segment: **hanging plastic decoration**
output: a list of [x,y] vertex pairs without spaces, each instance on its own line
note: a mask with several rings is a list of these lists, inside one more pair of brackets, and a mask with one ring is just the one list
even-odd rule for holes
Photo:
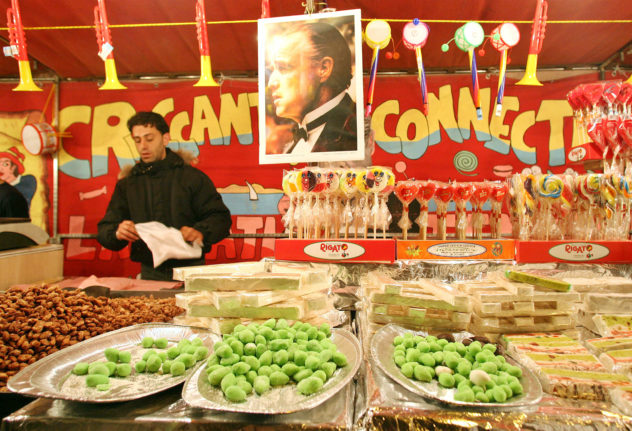
[[364,39],[368,46],[373,49],[367,99],[367,105],[365,114],[366,118],[370,116],[372,108],[373,96],[375,87],[376,75],[378,64],[379,51],[387,46],[391,38],[391,29],[389,24],[384,20],[371,20],[364,30]]
[[219,84],[213,80],[210,56],[210,51],[207,32],[204,0],[197,0],[196,5],[196,20],[197,36],[199,44],[200,59],[201,65],[201,73],[200,78],[197,83],[192,86],[201,87],[219,86]]
[[497,96],[496,101],[495,115],[500,117],[502,110],[502,102],[504,94],[506,76],[507,54],[508,49],[516,45],[520,39],[520,34],[516,25],[512,23],[503,23],[498,26],[492,31],[490,41],[493,47],[501,53],[501,58]]
[[9,32],[10,46],[3,49],[6,56],[10,56],[14,58],[18,61],[20,80],[19,85],[12,90],[15,91],[43,91],[34,82],[32,77],[26,45],[26,37],[23,28],[18,1],[16,0],[11,0],[12,7],[7,9],[7,25]]
[[[456,31],[453,39],[458,48],[468,53],[472,78],[473,96],[478,121],[483,119],[480,101],[479,83],[478,79],[476,61],[476,57],[474,49],[481,45],[485,37],[484,31],[481,25],[477,22],[471,21],[458,28]],[[442,51],[446,53],[449,49],[449,42],[442,45]]]
[[403,40],[404,44],[407,48],[415,51],[418,70],[418,77],[420,84],[422,99],[422,111],[424,115],[428,116],[428,100],[425,73],[423,64],[421,48],[423,48],[428,40],[429,28],[427,24],[421,22],[416,17],[413,21],[406,24],[403,29]]
[[105,63],[106,80],[99,90],[114,90],[127,88],[119,82],[117,74],[113,52],[112,38],[111,37],[105,4],[105,0],[98,0],[98,6],[94,6],[95,27],[97,43],[99,48],[98,54]]
[[531,39],[525,74],[523,77],[516,85],[523,85],[542,86],[536,76],[538,54],[540,53],[545,33],[547,17],[548,4],[546,0],[537,0],[537,3],[532,28]]
[[270,9],[269,0],[262,0],[261,3],[261,12],[262,10],[261,19],[270,18]]

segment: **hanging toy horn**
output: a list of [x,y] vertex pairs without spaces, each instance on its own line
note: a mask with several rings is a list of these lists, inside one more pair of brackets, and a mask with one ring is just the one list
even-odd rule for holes
[[10,41],[10,47],[7,47],[10,56],[14,57],[18,62],[19,67],[20,83],[13,91],[43,91],[34,82],[32,76],[26,46],[26,37],[23,28],[18,2],[17,0],[11,0],[12,7],[7,9],[7,26],[9,31]]
[[207,32],[204,0],[197,0],[196,7],[196,20],[197,34],[199,45],[201,68],[201,73],[199,81],[193,85],[197,87],[200,86],[204,87],[215,86],[219,86],[219,84],[213,80],[210,57],[210,51]]
[[525,73],[524,77],[515,85],[523,85],[542,86],[536,76],[538,54],[541,52],[542,44],[545,34],[545,29],[546,25],[548,4],[546,0],[537,0],[536,10],[532,27],[531,41],[529,51]]
[[117,74],[113,51],[112,39],[111,37],[104,0],[98,0],[98,6],[94,6],[95,27],[97,43],[99,50],[98,55],[102,58],[105,63],[105,70],[106,78],[104,83],[98,90],[109,90],[126,89],[126,87],[120,83]]

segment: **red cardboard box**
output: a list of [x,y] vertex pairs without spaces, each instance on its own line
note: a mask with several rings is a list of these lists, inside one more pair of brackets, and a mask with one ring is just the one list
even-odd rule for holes
[[366,240],[362,239],[344,240],[314,240],[292,239],[276,239],[275,244],[275,259],[280,260],[326,262],[391,263],[395,261],[395,239],[378,239]]
[[514,240],[498,239],[490,239],[488,240],[415,240],[409,241],[397,240],[397,260],[403,260],[511,260],[515,258],[515,247]]
[[559,262],[582,263],[632,263],[632,241],[516,241],[516,261],[522,263],[539,263],[555,261]]

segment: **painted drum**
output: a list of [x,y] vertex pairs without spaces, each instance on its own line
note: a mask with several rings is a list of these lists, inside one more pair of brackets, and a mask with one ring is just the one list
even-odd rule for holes
[[516,25],[512,23],[503,23],[498,26],[492,31],[490,41],[493,47],[497,50],[505,50],[517,45],[520,40],[520,33]]
[[404,26],[403,31],[403,40],[404,44],[408,49],[423,48],[427,42],[429,33],[429,29],[428,25],[422,22],[418,22],[416,25],[414,22],[409,22]]
[[483,28],[478,22],[471,21],[458,28],[455,33],[455,43],[461,50],[466,51],[477,47],[481,45],[485,37]]
[[391,38],[391,30],[390,26],[387,21],[383,20],[376,19],[369,22],[366,26],[364,36],[365,36],[365,40],[368,46],[373,49],[377,48],[384,49],[388,44]]
[[58,139],[54,129],[49,123],[31,123],[25,125],[22,130],[21,133],[22,142],[25,148],[30,154],[35,155],[50,154],[55,152],[58,147]]

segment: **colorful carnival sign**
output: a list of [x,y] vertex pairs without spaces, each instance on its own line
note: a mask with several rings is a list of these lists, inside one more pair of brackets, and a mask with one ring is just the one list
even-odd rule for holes
[[[24,181],[35,186],[31,199],[31,219],[53,234],[53,164],[51,154],[33,155],[24,150],[19,134],[25,124],[44,121],[58,125],[58,131],[64,133],[57,156],[59,169],[58,234],[95,234],[97,224],[104,213],[121,169],[137,160],[138,156],[125,123],[136,111],[153,110],[165,116],[171,127],[171,148],[189,151],[197,158],[197,166],[211,177],[233,215],[233,234],[258,234],[283,232],[281,217],[288,205],[281,189],[283,170],[297,167],[292,165],[259,165],[258,95],[256,80],[225,80],[221,87],[205,88],[193,87],[193,81],[154,83],[126,83],[127,90],[100,93],[95,83],[82,82],[60,83],[58,123],[48,111],[42,115],[50,85],[46,85],[41,93],[15,94],[8,83],[0,86],[0,173],[0,177],[9,182]],[[569,154],[586,140],[574,132],[572,111],[565,94],[580,83],[596,81],[595,74],[547,83],[542,87],[518,87],[508,78],[500,116],[493,115],[497,77],[481,75],[479,96],[482,118],[478,119],[469,76],[431,76],[427,78],[428,115],[424,115],[417,76],[378,77],[370,119],[374,143],[371,164],[392,166],[399,181],[407,178],[466,181],[498,180],[532,165],[538,165],[543,171],[562,172],[568,167]],[[129,251],[114,252],[104,249],[92,238],[65,238],[65,273],[71,275],[135,275],[139,266],[129,261]],[[274,255],[274,238],[226,238],[207,255],[208,262],[227,262],[258,259]]]

